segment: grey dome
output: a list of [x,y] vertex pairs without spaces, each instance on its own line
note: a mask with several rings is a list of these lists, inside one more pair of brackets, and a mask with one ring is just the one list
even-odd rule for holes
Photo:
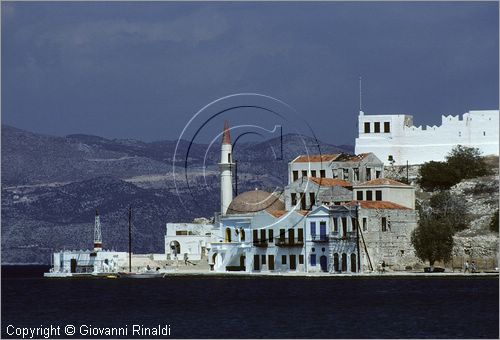
[[249,191],[242,193],[233,199],[228,208],[227,214],[238,214],[253,213],[258,212],[264,210],[270,211],[279,210],[284,210],[285,206],[283,202],[279,199],[279,196],[265,191],[259,190],[255,190],[253,191]]

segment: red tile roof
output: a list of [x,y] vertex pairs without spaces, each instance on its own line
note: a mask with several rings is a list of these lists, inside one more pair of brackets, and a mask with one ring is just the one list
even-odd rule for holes
[[409,208],[389,201],[352,201],[344,205],[348,206],[352,206],[358,203],[359,203],[361,208],[366,209],[387,209],[408,210],[413,210]]
[[[289,212],[290,211],[282,210],[267,210],[268,213],[277,218],[278,218]],[[305,216],[306,215],[310,212],[306,210],[295,210],[296,213],[300,214]]]
[[326,154],[322,155],[302,155],[298,156],[295,160],[291,161],[294,163],[315,162],[329,162],[336,159],[341,154]]
[[317,184],[321,186],[330,186],[332,187],[337,186],[348,187],[352,187],[352,183],[349,182],[344,180],[338,179],[328,178],[308,177],[310,180]]
[[386,178],[379,178],[377,179],[376,179],[359,184],[359,186],[377,186],[388,185],[395,186],[412,187],[409,185],[401,182]]
[[370,154],[368,153],[362,153],[357,155],[341,154],[336,160],[336,161],[343,162],[355,162],[360,161],[367,157]]
[[223,136],[222,140],[222,144],[231,144],[230,137],[230,133],[229,124],[227,120],[226,120],[224,124]]

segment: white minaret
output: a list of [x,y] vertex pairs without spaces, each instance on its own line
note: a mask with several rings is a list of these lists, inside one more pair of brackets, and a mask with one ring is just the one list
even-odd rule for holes
[[229,123],[225,120],[221,149],[221,160],[219,164],[220,169],[221,183],[221,211],[222,215],[225,215],[233,197],[232,186],[232,168],[233,164],[232,159],[232,147],[230,137]]
[[95,220],[94,231],[94,251],[98,251],[102,250],[102,238],[100,220],[99,213],[97,209],[96,210]]

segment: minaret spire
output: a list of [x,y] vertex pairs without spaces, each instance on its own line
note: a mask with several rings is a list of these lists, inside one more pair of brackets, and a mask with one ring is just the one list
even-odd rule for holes
[[102,237],[100,220],[99,213],[98,209],[96,209],[95,221],[94,230],[94,251],[98,251],[102,250]]
[[232,160],[232,148],[230,136],[230,130],[228,121],[226,119],[224,126],[221,149],[221,157],[219,165],[220,170],[221,190],[221,214],[225,215],[233,197],[232,186],[232,167],[234,164]]

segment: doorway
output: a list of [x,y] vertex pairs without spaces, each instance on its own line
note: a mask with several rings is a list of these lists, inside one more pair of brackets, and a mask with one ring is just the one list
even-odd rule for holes
[[320,257],[320,263],[321,269],[323,272],[327,272],[328,268],[327,270],[327,257],[324,255]]
[[346,272],[347,270],[347,256],[344,252],[342,255],[342,272]]
[[296,270],[296,255],[290,255],[290,270]]

